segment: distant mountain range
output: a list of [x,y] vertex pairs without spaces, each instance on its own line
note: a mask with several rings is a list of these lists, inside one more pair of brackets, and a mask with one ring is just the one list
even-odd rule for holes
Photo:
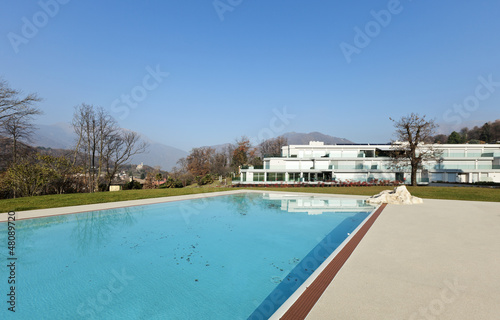
[[[37,125],[38,128],[33,136],[33,145],[47,148],[58,149],[72,149],[76,143],[76,135],[73,130],[72,126],[66,123],[58,123],[51,125]],[[143,163],[152,167],[159,166],[164,170],[171,170],[179,159],[187,156],[189,153],[183,150],[154,141],[144,136],[141,137],[150,144],[147,153],[136,155],[129,162],[135,164]],[[311,141],[321,141],[327,144],[348,144],[353,142],[347,139],[323,134],[318,132],[304,133],[289,132],[283,134],[288,140],[288,144],[307,144]],[[222,151],[222,149],[230,143],[211,146],[218,151]]]
[[289,132],[282,135],[287,138],[289,145],[304,145],[309,144],[310,141],[319,141],[324,142],[325,145],[344,144],[349,144],[354,143],[348,139],[336,137],[328,135],[319,132],[303,133]]
[[37,129],[32,137],[33,142],[33,146],[38,146],[55,149],[72,149],[76,144],[76,134],[75,134],[72,126],[66,123],[58,123],[51,125],[42,125],[38,124],[36,125]]
[[[71,125],[64,123],[59,123],[52,125],[37,125],[38,129],[33,136],[33,145],[38,146],[55,149],[71,149],[75,146],[77,137]],[[169,170],[176,165],[176,163],[179,159],[188,155],[186,151],[177,148],[153,141],[147,137],[143,136],[141,137],[150,144],[147,153],[139,154],[132,157],[129,163],[138,164],[142,162],[152,167],[159,166],[164,170]]]

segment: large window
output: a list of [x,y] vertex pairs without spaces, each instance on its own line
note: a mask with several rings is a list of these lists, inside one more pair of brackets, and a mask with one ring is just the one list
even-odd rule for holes
[[284,178],[285,174],[283,173],[275,173],[269,172],[271,173],[267,173],[267,181],[271,182],[274,181],[284,181]]
[[254,182],[259,181],[264,181],[264,173],[258,173],[254,172],[253,176],[253,180]]
[[300,181],[300,173],[289,173],[289,180],[287,181]]

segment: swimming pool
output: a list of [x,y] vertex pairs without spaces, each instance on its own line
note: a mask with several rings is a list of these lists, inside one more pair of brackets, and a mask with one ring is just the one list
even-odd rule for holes
[[[39,319],[258,319],[268,318],[315,269],[374,209],[361,200],[268,193],[263,194],[243,193],[238,194],[158,204],[97,211],[18,221],[16,225],[17,235],[17,302],[16,319],[32,319],[34,314]],[[0,223],[0,243],[7,243],[6,223]],[[7,268],[0,268],[0,281],[8,278]],[[2,319],[9,317],[5,306],[0,312]],[[7,260],[7,250],[1,250],[1,261]],[[7,290],[6,280],[0,289],[3,295]]]

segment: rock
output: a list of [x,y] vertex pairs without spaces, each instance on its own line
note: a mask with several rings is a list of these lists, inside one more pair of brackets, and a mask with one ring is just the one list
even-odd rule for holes
[[380,204],[384,203],[391,204],[419,204],[424,203],[422,199],[411,195],[407,189],[405,185],[396,187],[392,190],[385,190],[376,195],[373,196],[366,200],[367,203],[372,204]]

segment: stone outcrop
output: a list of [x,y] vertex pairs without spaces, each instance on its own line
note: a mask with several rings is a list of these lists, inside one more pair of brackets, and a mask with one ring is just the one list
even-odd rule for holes
[[418,204],[423,203],[422,199],[411,195],[407,189],[405,185],[396,187],[392,190],[385,190],[376,195],[373,196],[366,200],[367,203],[372,204],[380,204],[384,203],[391,204],[399,204],[403,205],[412,204]]

